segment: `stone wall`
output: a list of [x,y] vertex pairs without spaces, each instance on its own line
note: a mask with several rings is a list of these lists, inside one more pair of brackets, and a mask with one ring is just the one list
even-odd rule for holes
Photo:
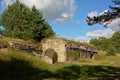
[[34,55],[39,57],[42,56],[43,50],[42,51],[42,46],[40,45],[29,44],[20,42],[11,41],[9,41],[8,45],[9,43],[10,47],[14,48],[18,48],[20,50],[24,52],[31,53]]
[[8,48],[7,47],[7,45],[1,44],[0,45],[0,49]]
[[36,45],[38,44],[28,44],[20,42],[9,41],[9,44],[11,47],[20,49],[22,51],[26,52],[31,53],[36,56],[40,56],[43,57],[44,60],[49,63],[59,62],[63,62],[70,61],[79,60],[81,58],[88,58],[92,59],[94,58],[94,54],[98,53],[97,52],[95,48],[89,45],[80,43],[78,42],[68,40],[60,38],[50,38],[45,40],[44,40],[40,43],[42,44]]
[[52,38],[48,39],[42,42],[43,54],[44,57],[46,55],[44,54],[46,50],[47,51],[49,49],[53,49],[57,54],[58,58],[58,62],[73,61],[79,60],[81,58],[88,58],[93,59],[94,58],[94,54],[98,53],[97,52],[95,48],[88,44],[84,44],[79,42],[72,41],[60,38]]
[[43,54],[44,57],[44,52],[49,49],[53,49],[57,54],[58,58],[58,62],[65,62],[66,60],[66,56],[65,52],[66,52],[65,46],[65,42],[61,39],[59,38],[56,38],[52,39],[48,39],[42,42]]

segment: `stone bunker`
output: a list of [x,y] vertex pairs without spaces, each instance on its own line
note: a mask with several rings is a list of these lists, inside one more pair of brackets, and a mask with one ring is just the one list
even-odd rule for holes
[[91,45],[86,43],[82,43],[74,41],[61,38],[49,38],[51,39],[47,39],[41,42],[43,51],[43,55],[46,61],[48,62],[48,58],[50,62],[50,58],[52,62],[49,63],[59,62],[74,61],[76,61],[82,58],[87,58],[94,59],[94,56],[97,52],[96,48]]
[[87,58],[94,59],[94,56],[97,52],[96,48],[91,45],[87,43],[82,43],[74,41],[61,38],[53,37],[54,38],[49,38],[42,41],[41,42],[39,45],[33,44],[27,44],[19,42],[11,41],[9,41],[9,43],[10,47],[17,48],[21,50],[22,51],[33,54],[34,55],[39,57],[43,57],[44,60],[49,63],[61,62],[72,61],[76,61],[82,58]]

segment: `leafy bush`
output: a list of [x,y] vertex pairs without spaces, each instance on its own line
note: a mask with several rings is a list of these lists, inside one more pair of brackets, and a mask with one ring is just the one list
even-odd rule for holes
[[116,48],[113,46],[111,46],[107,49],[108,55],[115,55],[116,53]]
[[120,31],[116,31],[118,32],[115,32],[111,38],[107,38],[101,37],[97,39],[91,39],[90,43],[97,47],[98,51],[99,50],[107,51],[109,55],[115,55],[116,53],[120,53]]

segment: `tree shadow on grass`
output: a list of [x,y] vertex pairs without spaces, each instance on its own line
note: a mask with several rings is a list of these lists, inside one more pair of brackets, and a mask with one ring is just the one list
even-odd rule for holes
[[87,80],[87,79],[91,80],[95,79],[93,80],[120,80],[120,68],[107,66],[92,66],[88,65],[80,66],[75,65],[71,66],[68,66],[60,69],[56,72],[57,76],[57,78],[65,80],[72,80],[70,79],[75,80],[80,80],[78,79],[83,80]]
[[33,67],[29,62],[22,60],[20,60],[13,58],[9,61],[1,61],[0,59],[0,80],[45,80],[43,79],[54,80],[52,79],[57,80],[94,80],[92,79],[97,80],[120,80],[120,68],[107,66],[95,66],[85,65],[81,66],[75,65],[64,67],[59,69],[55,72],[53,72],[46,70],[40,69]]
[[34,68],[29,62],[22,60],[20,60],[13,58],[11,60],[7,62],[8,61],[1,61],[0,59],[0,80],[43,80],[45,78],[49,78],[53,76],[53,75],[50,71],[46,70],[42,70],[37,68]]

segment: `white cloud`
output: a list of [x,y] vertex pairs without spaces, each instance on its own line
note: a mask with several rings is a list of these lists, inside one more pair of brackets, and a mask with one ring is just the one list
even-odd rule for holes
[[75,39],[76,41],[85,42],[89,42],[90,40],[90,38],[86,36],[82,36],[80,37],[79,37]]
[[94,38],[103,37],[110,38],[114,32],[112,29],[106,29],[102,30],[95,30],[91,32],[89,32],[88,31],[87,36],[96,37]]
[[114,32],[116,32],[111,29],[106,29],[102,30],[95,30],[91,32],[89,32],[84,36],[76,38],[77,41],[88,42],[93,38],[97,38],[102,37],[110,38],[113,34]]
[[120,30],[120,18],[115,18],[117,19],[114,19],[110,21],[104,23],[102,24],[107,24],[107,26],[116,31],[119,30]]
[[104,15],[110,10],[105,10],[98,15]]
[[[102,22],[101,20],[101,24],[106,26],[116,31],[116,30],[120,30],[120,25],[119,21],[120,23],[120,18],[115,18],[117,19],[112,19],[106,22],[104,22],[104,18]],[[106,15],[107,12],[109,12],[109,10],[105,10],[99,14],[99,16]]]
[[[56,0],[58,1],[54,0],[20,0],[20,1],[30,7],[34,6],[33,5],[37,6],[35,7],[40,10],[41,11],[42,11],[44,18],[48,19],[49,20],[53,20],[61,23],[64,22],[71,20],[74,14],[74,13],[76,6],[75,0]],[[15,0],[3,0],[2,3],[2,5],[7,6],[8,4],[12,4]]]
[[9,5],[13,3],[13,1],[16,1],[14,0],[3,0],[1,3],[2,7],[4,8]]
[[[97,30],[90,32],[89,32],[84,36],[83,36],[76,38],[76,40],[85,42],[89,42],[92,38],[96,38],[103,37],[109,38],[113,35],[115,31],[120,30],[120,18],[115,18],[117,19],[113,19],[109,21],[105,22],[104,21],[100,23],[103,25],[105,25],[109,28],[102,30]],[[110,10],[104,10],[103,12],[99,13],[97,11],[93,11],[89,13],[88,14],[89,17],[92,18],[95,16],[106,15],[106,13]]]
[[98,16],[98,12],[97,11],[93,11],[89,13],[88,14],[87,16],[91,18],[95,17],[93,16]]
[[[120,18],[115,18],[117,19],[113,19],[109,21],[105,22],[104,21],[100,23],[103,25],[105,25],[113,30],[118,31],[116,30],[120,30]],[[107,12],[109,12],[109,10],[104,10],[103,12],[99,13],[97,11],[93,11],[89,13],[88,14],[89,17],[93,18],[95,16],[106,15]]]

